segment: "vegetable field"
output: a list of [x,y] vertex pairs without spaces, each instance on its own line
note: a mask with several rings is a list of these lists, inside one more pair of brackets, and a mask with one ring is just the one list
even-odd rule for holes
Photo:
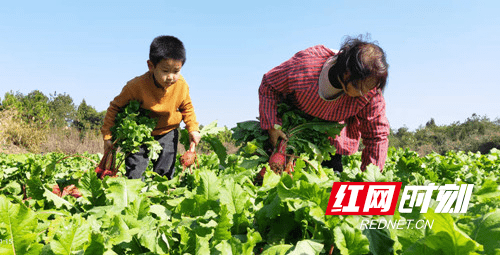
[[[384,171],[380,173],[377,167],[371,165],[364,173],[360,171],[360,155],[344,157],[345,171],[339,174],[321,166],[315,159],[299,157],[291,174],[278,175],[271,171],[267,162],[257,155],[249,156],[244,153],[226,155],[219,149],[218,153],[199,155],[198,167],[179,175],[183,167],[176,165],[177,176],[170,181],[147,171],[146,181],[126,179],[122,177],[98,179],[93,171],[102,154],[86,154],[73,157],[56,153],[44,154],[0,154],[0,254],[420,254],[500,254],[500,193],[499,189],[500,165],[500,151],[494,150],[487,155],[450,152],[444,156],[433,154],[421,158],[412,151],[390,150]],[[392,216],[326,216],[325,212],[333,182],[396,181],[405,185],[448,184],[474,183],[474,190],[466,214],[433,213],[432,209],[422,215],[416,208],[410,215],[397,213]],[[365,219],[408,220],[426,219],[433,222],[432,228],[374,229],[360,229],[360,222]],[[61,191],[67,186],[76,185],[80,194],[54,194],[53,189],[56,184]],[[254,183],[263,166],[266,170],[261,186]]]

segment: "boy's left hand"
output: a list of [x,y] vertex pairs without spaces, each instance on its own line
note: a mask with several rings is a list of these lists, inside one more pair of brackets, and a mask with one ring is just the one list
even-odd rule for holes
[[201,135],[199,131],[193,131],[189,133],[190,145],[190,150],[193,151],[195,150],[195,148],[199,143],[201,139]]

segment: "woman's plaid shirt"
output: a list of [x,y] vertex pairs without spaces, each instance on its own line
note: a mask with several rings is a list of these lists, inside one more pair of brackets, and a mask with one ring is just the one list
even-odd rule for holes
[[296,53],[293,57],[266,73],[263,77],[259,90],[259,109],[261,128],[270,129],[276,124],[281,124],[281,120],[277,116],[277,103],[281,98],[292,97],[296,106],[301,110],[308,114],[325,120],[334,121],[347,124],[339,137],[335,138],[333,142],[338,154],[349,155],[357,152],[361,138],[365,147],[362,153],[362,164],[361,169],[365,169],[368,164],[373,163],[382,169],[386,160],[390,128],[385,112],[385,101],[381,92],[375,88],[363,97],[351,97],[344,94],[332,102],[321,98],[318,93],[318,83],[321,70],[326,60],[335,55],[333,51],[321,44]]

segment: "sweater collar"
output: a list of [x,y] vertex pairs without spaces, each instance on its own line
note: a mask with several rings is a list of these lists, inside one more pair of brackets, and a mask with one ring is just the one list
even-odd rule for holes
[[151,76],[153,80],[154,85],[158,88],[162,88],[164,87],[160,85],[157,81],[154,75],[154,73],[151,73]]

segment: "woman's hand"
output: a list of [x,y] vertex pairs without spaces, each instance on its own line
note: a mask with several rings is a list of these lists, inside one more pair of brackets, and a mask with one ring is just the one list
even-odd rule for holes
[[272,128],[270,129],[268,129],[269,137],[271,142],[274,147],[276,147],[277,143],[279,138],[281,138],[286,141],[288,139],[285,133],[281,130],[276,129]]

